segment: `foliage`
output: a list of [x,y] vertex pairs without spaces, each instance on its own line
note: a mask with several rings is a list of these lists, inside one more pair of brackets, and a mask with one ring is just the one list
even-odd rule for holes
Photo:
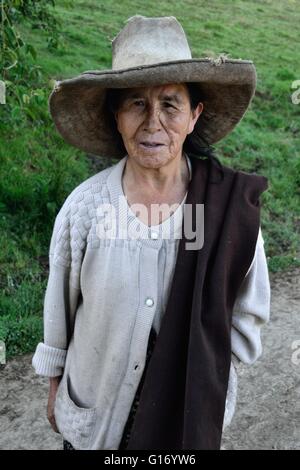
[[45,112],[47,100],[47,91],[43,86],[43,75],[41,66],[36,64],[37,52],[33,44],[24,40],[20,32],[20,25],[25,22],[34,30],[43,30],[46,34],[48,51],[54,51],[59,46],[59,37],[58,28],[60,23],[50,10],[55,4],[54,0],[0,0],[0,22],[1,26],[0,43],[0,79],[6,84],[6,100],[8,104],[4,107],[2,119],[2,123],[8,123],[14,126],[24,124],[28,120],[45,122],[48,118]]

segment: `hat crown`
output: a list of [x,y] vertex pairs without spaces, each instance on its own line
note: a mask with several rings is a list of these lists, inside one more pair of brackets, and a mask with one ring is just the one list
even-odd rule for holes
[[127,20],[127,24],[125,26],[112,41],[112,69],[115,70],[172,61],[181,60],[190,60],[192,57],[190,48],[184,31],[182,27],[175,17],[154,17],[150,18],[139,15],[135,15]]

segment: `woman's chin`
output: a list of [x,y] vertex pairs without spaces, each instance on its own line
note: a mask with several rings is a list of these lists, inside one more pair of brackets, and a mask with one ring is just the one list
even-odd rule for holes
[[141,165],[147,168],[158,168],[165,165],[168,161],[168,156],[165,154],[160,154],[154,153],[156,154],[146,154],[148,155],[139,154],[139,161]]
[[146,168],[157,168],[165,164],[170,160],[170,156],[168,152],[166,147],[160,148],[160,150],[154,149],[144,149],[137,146],[134,151],[128,154],[129,158],[130,158]]

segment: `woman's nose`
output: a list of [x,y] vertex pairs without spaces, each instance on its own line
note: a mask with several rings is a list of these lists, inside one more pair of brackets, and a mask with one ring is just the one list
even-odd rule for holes
[[151,108],[150,105],[146,111],[146,113],[144,125],[145,129],[154,129],[161,128],[160,115],[160,109],[152,106]]

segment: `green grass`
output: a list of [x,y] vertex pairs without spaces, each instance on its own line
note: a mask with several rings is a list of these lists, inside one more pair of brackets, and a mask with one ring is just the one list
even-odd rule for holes
[[[270,272],[281,271],[299,264],[299,246],[300,130],[300,105],[293,105],[291,99],[293,81],[300,78],[300,58],[299,39],[300,9],[297,1],[256,1],[236,0],[147,2],[128,0],[117,2],[94,0],[57,1],[56,14],[62,21],[61,42],[58,50],[52,53],[47,49],[45,33],[31,29],[25,23],[20,29],[27,41],[34,44],[38,52],[36,62],[41,68],[44,78],[44,89],[50,94],[53,79],[69,78],[89,69],[111,68],[111,41],[124,25],[127,18],[135,14],[150,16],[172,15],[178,18],[186,32],[194,57],[212,56],[226,52],[231,58],[253,59],[257,69],[258,79],[256,96],[242,122],[228,137],[215,146],[217,154],[223,163],[235,168],[264,175],[269,178],[269,189],[262,197],[262,227]],[[55,130],[50,119],[42,126],[28,120],[12,128],[0,121],[0,215],[1,219],[0,316],[0,338],[5,339],[9,356],[33,350],[37,342],[42,339],[42,308],[48,270],[47,261],[50,238],[55,215],[66,197],[75,186],[101,168],[91,164],[83,153],[66,144]]]

